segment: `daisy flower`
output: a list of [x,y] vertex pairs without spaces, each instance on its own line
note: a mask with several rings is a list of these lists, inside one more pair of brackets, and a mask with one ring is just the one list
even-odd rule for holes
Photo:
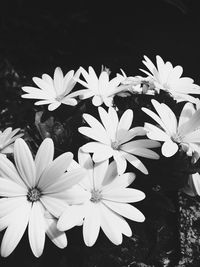
[[146,56],[144,56],[144,60],[142,61],[146,67],[147,67],[148,71],[141,69],[140,70],[146,74],[154,80],[155,86],[157,89],[159,93],[160,89],[165,91],[169,93],[177,102],[185,101],[189,101],[190,102],[195,103],[195,98],[187,94],[200,94],[200,87],[192,82],[194,82],[194,80],[193,79],[186,77],[181,77],[182,73],[183,73],[183,69],[181,66],[177,66],[173,67],[171,63],[168,60],[165,64],[163,60],[160,56],[156,56],[156,59],[157,67],[153,64],[151,60]]
[[93,164],[91,157],[88,153],[83,153],[80,149],[79,158],[79,164],[77,163],[72,168],[76,168],[80,165],[87,169],[87,175],[79,184],[80,189],[88,194],[88,200],[83,203],[84,204],[71,206],[66,209],[59,218],[57,226],[60,231],[64,231],[73,227],[83,219],[83,235],[84,241],[87,246],[93,246],[97,239],[101,228],[110,241],[115,244],[118,245],[122,243],[122,234],[130,237],[132,234],[131,228],[123,217],[124,217],[137,222],[143,222],[145,219],[144,215],[136,208],[129,203],[140,201],[145,198],[145,194],[139,190],[131,188],[127,188],[135,179],[135,173],[125,173],[118,176],[116,164],[114,161],[109,164],[108,160],[98,163]]
[[83,68],[81,66],[80,70],[85,80],[85,81],[82,80],[77,78],[76,81],[88,89],[83,89],[75,92],[74,95],[78,95],[82,99],[86,99],[92,97],[92,101],[93,105],[98,106],[102,105],[104,103],[107,107],[112,106],[113,99],[114,95],[123,90],[124,90],[124,86],[119,86],[122,80],[124,80],[124,77],[120,76],[115,77],[109,81],[109,75],[108,71],[104,70],[103,70],[98,78],[93,68],[90,65],[88,72]]
[[82,150],[85,152],[93,153],[93,160],[96,162],[100,162],[107,159],[113,157],[117,164],[118,173],[121,174],[125,172],[127,165],[127,161],[135,167],[145,174],[148,174],[148,171],[144,165],[136,156],[139,156],[152,159],[159,159],[159,155],[155,152],[150,149],[151,148],[159,147],[161,143],[147,139],[142,139],[129,141],[135,137],[147,135],[144,127],[135,127],[130,129],[133,119],[133,111],[129,109],[125,111],[119,121],[118,115],[115,109],[111,107],[107,111],[101,107],[98,108],[100,118],[102,122],[102,124],[95,118],[88,114],[83,114],[83,117],[90,127],[79,127],[79,132],[84,135],[96,141],[90,142],[82,146]]
[[4,130],[5,131],[0,131],[0,154],[14,153],[13,152],[13,144],[16,139],[22,137],[23,135],[22,133],[18,134],[17,133],[21,130],[18,128],[12,131],[12,127],[9,127]]
[[[66,247],[67,243],[66,234],[56,229],[57,219],[60,215],[67,205],[67,198],[76,199],[76,203],[80,203],[84,197],[71,193],[71,188],[83,178],[85,174],[85,170],[81,168],[67,172],[66,171],[73,158],[73,154],[69,152],[62,154],[53,161],[54,148],[52,139],[46,138],[40,146],[34,160],[30,150],[22,138],[15,140],[14,149],[14,154],[15,166],[9,159],[1,156],[0,163],[0,170],[1,174],[0,181],[0,230],[7,228],[3,237],[0,250],[2,256],[5,257],[9,256],[19,243],[27,227],[30,246],[34,255],[38,258],[42,253],[44,248],[45,238],[45,232],[51,240],[56,245],[61,248]],[[68,190],[70,193],[68,197]]]
[[163,155],[167,157],[173,156],[177,151],[180,145],[184,151],[186,151],[189,156],[192,152],[197,150],[200,144],[200,109],[198,110],[195,109],[193,104],[188,102],[184,106],[181,112],[178,123],[176,116],[170,108],[166,104],[162,103],[160,104],[157,100],[152,100],[153,106],[158,114],[158,115],[152,111],[148,109],[143,107],[142,110],[154,120],[159,126],[154,125],[146,122],[144,126],[147,131],[147,135],[150,139],[164,142],[161,149]]
[[56,109],[62,104],[70,105],[73,106],[77,104],[77,101],[72,94],[70,94],[71,91],[74,87],[76,83],[75,78],[78,78],[80,74],[80,70],[78,70],[74,75],[74,70],[71,70],[64,76],[62,71],[60,67],[57,67],[54,72],[54,76],[53,79],[47,74],[43,74],[42,77],[43,78],[33,77],[34,84],[35,83],[39,88],[34,87],[30,86],[24,86],[23,85],[22,90],[27,93],[22,95],[23,98],[36,99],[42,99],[39,101],[35,102],[35,105],[44,105],[49,104],[48,108],[51,112],[52,111]]

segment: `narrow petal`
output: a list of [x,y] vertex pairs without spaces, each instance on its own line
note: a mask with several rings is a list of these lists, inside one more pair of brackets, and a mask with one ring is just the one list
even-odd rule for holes
[[71,152],[67,152],[62,154],[49,164],[43,172],[39,180],[38,186],[42,189],[45,188],[53,183],[59,179],[64,173],[67,169],[71,162],[73,158],[73,154]]
[[35,257],[39,257],[42,255],[44,247],[45,239],[45,230],[44,213],[44,209],[40,202],[38,201],[33,203],[30,216],[28,228],[28,233],[30,246],[32,251],[35,256]]
[[97,239],[99,234],[100,228],[100,222],[99,205],[96,203],[88,202],[88,205],[87,205],[85,217],[83,225],[83,236],[85,244],[90,247],[93,246]]
[[62,249],[66,247],[67,245],[67,238],[65,233],[57,229],[57,219],[45,219],[46,233],[50,240],[58,247]]
[[117,130],[117,140],[119,140],[123,139],[124,136],[130,128],[132,124],[133,118],[133,111],[129,109],[125,111],[120,119]]
[[36,173],[35,164],[30,150],[28,146],[23,139],[19,138],[15,141],[14,148],[14,157],[18,172],[19,172],[25,184],[30,188],[34,186],[35,186],[36,177]]
[[120,216],[119,216],[102,203],[99,203],[99,210],[101,218],[101,227],[106,236],[108,237],[110,241],[116,245],[120,245],[122,242],[121,224],[121,220]]
[[113,157],[116,162],[117,166],[118,173],[119,175],[124,173],[126,169],[127,165],[126,159],[124,158],[122,154],[118,151],[114,151]]
[[57,101],[53,102],[55,103],[51,103],[48,107],[48,110],[51,111],[52,111],[56,109],[61,105],[61,102]]
[[5,178],[9,179],[14,182],[26,188],[26,186],[25,184],[19,175],[14,165],[8,158],[4,156],[0,156],[0,176],[3,178]]
[[59,218],[57,225],[57,228],[61,231],[65,231],[70,229],[79,224],[83,219],[85,215],[85,212],[84,205],[74,205],[66,208]]
[[36,175],[36,185],[39,180],[41,175],[48,165],[53,161],[54,149],[54,145],[52,139],[48,138],[46,138],[42,143],[39,148],[35,157]]
[[112,161],[109,165],[106,171],[104,178],[102,182],[102,187],[104,187],[110,184],[111,183],[113,182],[111,181],[115,181],[118,175],[116,162],[114,161]]
[[28,189],[23,186],[19,185],[21,184],[16,183],[11,180],[6,179],[2,178],[0,178],[0,196],[9,197],[25,196],[27,195]]
[[106,133],[105,129],[101,123],[94,117],[88,114],[83,114],[83,116],[84,120],[88,123],[90,127],[95,129],[103,135],[106,135]]
[[148,173],[148,171],[144,165],[138,158],[133,155],[128,153],[124,153],[124,157],[128,160],[127,161],[136,168],[138,169],[143,173],[147,175]]
[[81,166],[87,170],[87,173],[85,178],[80,182],[82,186],[86,189],[92,189],[93,187],[93,162],[91,157],[89,153],[84,153],[82,149],[79,149],[78,154],[78,159],[80,166]]
[[102,198],[110,201],[127,203],[125,202],[137,202],[142,200],[145,198],[145,194],[141,191],[136,189],[130,188],[122,188],[124,189],[118,188],[114,188],[116,189],[104,190],[102,193]]
[[136,208],[133,206],[129,204],[121,203],[117,203],[105,200],[102,202],[109,208],[120,215],[134,221],[139,222],[144,222],[145,218],[143,214]]
[[10,255],[16,247],[20,241],[26,229],[28,223],[31,207],[31,203],[26,201],[24,204],[19,207],[16,211],[12,213],[13,218],[6,231],[3,237],[1,245],[1,255],[2,257],[6,257]]
[[94,161],[97,162],[99,162],[108,159],[113,156],[113,149],[109,146],[101,143],[95,142],[89,142],[81,147],[81,148],[84,152],[91,153],[89,152],[94,153],[93,158]]
[[95,128],[85,127],[79,127],[78,130],[80,133],[92,139],[105,144],[110,144],[110,140],[107,135],[106,133],[102,135],[101,132],[97,131],[99,130]]
[[101,188],[102,186],[102,181],[103,181],[108,167],[109,161],[107,160],[97,163],[95,163],[94,168],[94,188],[97,190]]

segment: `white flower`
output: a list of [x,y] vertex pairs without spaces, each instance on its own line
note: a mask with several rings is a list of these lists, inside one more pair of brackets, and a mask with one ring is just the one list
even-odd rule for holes
[[192,196],[192,197],[196,196],[200,196],[200,175],[197,171],[196,173],[192,174],[189,175],[188,183],[181,191],[188,195]]
[[153,105],[158,114],[158,115],[152,111],[146,108],[142,108],[143,111],[156,121],[159,127],[149,123],[145,123],[144,127],[147,131],[147,135],[150,139],[164,142],[161,149],[163,155],[167,157],[173,156],[177,151],[180,144],[189,156],[193,152],[199,149],[200,141],[200,110],[195,109],[192,103],[186,103],[183,108],[178,122],[177,121],[176,116],[170,108],[166,104],[162,103],[160,104],[157,100],[152,100]]
[[144,199],[146,195],[141,191],[136,189],[126,188],[135,180],[135,174],[131,173],[126,173],[122,175],[118,175],[116,165],[114,161],[109,165],[108,160],[98,163],[93,164],[91,157],[88,153],[79,152],[79,164],[75,163],[78,167],[80,165],[87,169],[87,175],[79,184],[80,189],[88,194],[88,200],[82,204],[68,207],[59,218],[57,226],[59,230],[64,231],[76,226],[83,219],[83,235],[84,241],[87,246],[93,246],[97,239],[101,228],[110,241],[117,245],[122,244],[122,234],[130,237],[132,234],[131,228],[123,217],[124,217],[137,222],[143,222],[145,219],[144,215],[136,208],[129,203],[140,201]]
[[42,79],[34,76],[33,80],[34,82],[39,88],[28,86],[24,86],[23,85],[22,90],[26,92],[27,94],[22,95],[23,98],[38,99],[42,99],[39,101],[35,102],[35,105],[44,105],[49,104],[48,108],[51,112],[57,108],[62,104],[70,105],[73,106],[77,104],[77,100],[74,98],[73,93],[69,94],[74,87],[76,83],[75,78],[78,78],[80,74],[80,70],[78,70],[74,75],[74,70],[69,71],[64,77],[63,73],[60,67],[57,67],[55,70],[53,79],[47,74],[42,74]]
[[[0,170],[1,174],[0,181],[0,212],[0,230],[7,228],[4,234],[1,245],[1,255],[5,257],[9,256],[16,247],[21,239],[28,225],[28,233],[30,246],[34,255],[38,257],[42,254],[45,241],[45,231],[48,236],[58,247],[63,248],[67,246],[67,241],[65,233],[59,231],[56,227],[57,219],[68,204],[66,198],[76,199],[75,203],[79,203],[83,201],[83,196],[76,195],[75,191],[72,195],[71,188],[83,178],[86,172],[81,168],[71,171],[65,172],[72,160],[73,154],[69,152],[62,154],[53,161],[54,148],[52,140],[47,137],[41,144],[34,160],[30,151],[26,143],[20,138],[15,141],[14,148],[14,158],[16,166],[9,160],[5,157],[1,156],[0,163]],[[68,196],[68,191],[70,192]]]
[[181,77],[182,73],[183,73],[183,69],[181,66],[177,66],[173,67],[171,63],[168,60],[165,64],[163,60],[160,56],[156,56],[156,59],[157,67],[153,64],[151,60],[146,56],[144,56],[144,60],[142,61],[149,71],[148,71],[141,69],[139,69],[148,75],[148,76],[152,77],[155,83],[155,85],[158,91],[158,93],[160,89],[166,91],[171,94],[174,99],[178,102],[184,101],[188,101],[194,103],[195,103],[195,98],[187,94],[200,94],[200,86],[197,85],[193,83],[193,79],[186,77]]
[[76,79],[76,81],[88,89],[83,89],[75,92],[74,94],[79,96],[82,99],[86,99],[92,97],[92,101],[93,105],[98,106],[102,105],[104,103],[107,107],[112,106],[113,99],[114,95],[123,90],[125,86],[119,86],[121,81],[124,79],[122,76],[117,76],[112,79],[109,82],[109,73],[105,70],[100,73],[99,79],[97,76],[93,68],[90,65],[88,72],[83,68],[81,66],[81,72],[85,80],[86,81],[84,81],[80,79]]
[[131,141],[129,141],[135,137],[147,135],[143,127],[135,127],[130,129],[133,119],[133,111],[129,109],[125,111],[119,121],[117,113],[114,108],[110,107],[107,113],[101,106],[98,109],[102,125],[98,120],[92,116],[88,114],[83,114],[83,117],[90,127],[79,127],[79,132],[97,141],[95,142],[90,142],[82,146],[82,150],[85,152],[93,153],[93,160],[96,162],[100,162],[109,158],[113,157],[117,164],[118,173],[121,174],[125,172],[127,165],[127,161],[135,167],[145,174],[149,174],[144,164],[135,156],[139,156],[152,159],[158,159],[159,155],[150,149],[160,146],[161,143],[147,139],[142,139]]
[[13,131],[11,127],[7,127],[3,132],[1,130],[0,133],[0,154],[14,153],[13,152],[13,144],[16,139],[24,135],[22,134],[16,134],[21,130],[18,128],[14,130]]

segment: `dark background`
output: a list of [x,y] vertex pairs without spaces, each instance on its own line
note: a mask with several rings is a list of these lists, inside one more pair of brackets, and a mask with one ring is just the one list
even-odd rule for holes
[[20,0],[12,1],[7,0],[1,2],[0,15],[0,55],[10,61],[18,71],[31,77],[47,72],[52,75],[55,66],[61,66],[64,71],[82,66],[86,68],[91,64],[98,73],[102,64],[110,68],[115,73],[121,68],[131,75],[141,74],[138,69],[142,66],[143,55],[147,55],[154,61],[157,54],[161,56],[165,61],[169,60],[174,65],[182,65],[184,69],[184,75],[194,78],[199,83],[200,57],[200,45],[199,30],[200,20],[198,4],[199,1],[191,0],[147,0],[101,1],[30,1]]

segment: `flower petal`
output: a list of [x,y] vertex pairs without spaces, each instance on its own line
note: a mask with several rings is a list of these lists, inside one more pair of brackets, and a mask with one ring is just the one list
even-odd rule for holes
[[108,201],[123,202],[135,202],[143,200],[145,198],[145,194],[141,191],[136,189],[130,188],[122,188],[124,189],[119,188],[116,188],[108,190],[103,190],[102,195],[103,199],[110,200]]
[[120,215],[134,221],[139,222],[144,222],[145,218],[143,214],[136,208],[133,206],[129,204],[121,203],[117,203],[105,200],[102,202],[109,208]]
[[122,115],[119,122],[117,130],[117,140],[119,140],[123,139],[124,135],[126,135],[127,132],[130,128],[132,124],[133,118],[133,111],[130,109],[129,109],[125,111]]
[[107,160],[97,163],[95,163],[94,168],[94,184],[93,186],[95,190],[97,190],[101,188],[102,186],[102,182],[104,179],[108,166],[109,161]]
[[10,180],[2,178],[0,178],[0,196],[8,197],[12,197],[23,196],[27,195],[28,189],[21,185]]
[[31,249],[35,257],[39,257],[42,255],[44,247],[45,239],[45,230],[44,213],[44,209],[40,202],[39,201],[32,203],[32,207],[29,221],[28,230],[29,241]]
[[172,141],[170,140],[171,141],[166,141],[162,146],[161,150],[163,155],[166,157],[170,157],[174,155],[178,150],[178,145]]
[[51,241],[58,247],[62,249],[66,247],[67,245],[67,238],[65,233],[57,229],[57,220],[55,219],[47,219],[47,218],[45,219],[46,233]]
[[36,184],[39,180],[41,175],[47,166],[53,161],[54,149],[54,145],[52,139],[46,137],[40,146],[35,157],[36,175]]
[[123,156],[120,152],[115,150],[113,154],[113,157],[116,162],[117,166],[118,173],[119,175],[124,173],[126,169],[127,165],[126,159]]
[[124,153],[124,157],[128,160],[127,161],[136,168],[138,169],[143,173],[147,175],[148,173],[148,171],[144,165],[138,158],[133,155],[128,153]]
[[30,188],[34,186],[35,186],[36,177],[36,173],[35,164],[30,150],[28,146],[23,139],[19,138],[15,141],[14,148],[14,157],[18,172],[19,172],[25,184]]
[[98,203],[96,203],[88,202],[88,205],[87,205],[85,217],[83,225],[83,236],[85,244],[90,247],[93,246],[97,239],[99,234],[100,228],[100,222],[99,207]]
[[10,255],[16,247],[20,241],[26,229],[28,223],[31,207],[31,203],[26,201],[24,204],[19,207],[16,211],[12,213],[12,219],[3,237],[1,245],[1,255],[2,257],[6,257]]
[[40,198],[40,200],[41,202],[50,213],[57,218],[58,218],[65,209],[67,207],[67,203],[63,200],[53,197],[45,195]]
[[79,224],[83,219],[85,215],[85,212],[84,205],[74,205],[66,208],[59,218],[57,225],[57,228],[61,231],[65,231],[70,229]]
[[50,185],[56,181],[60,179],[60,178],[64,173],[67,169],[71,162],[73,158],[73,154],[71,152],[67,152],[62,154],[49,164],[43,172],[39,180],[38,185],[41,189],[45,188]]

